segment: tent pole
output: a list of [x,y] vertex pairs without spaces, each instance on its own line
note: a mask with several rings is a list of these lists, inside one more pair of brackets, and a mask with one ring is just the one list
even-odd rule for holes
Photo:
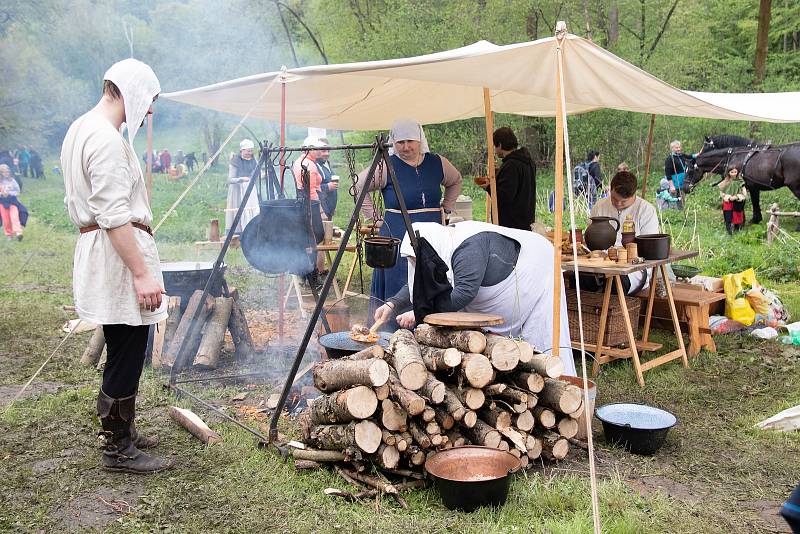
[[563,110],[561,102],[561,66],[559,63],[556,81],[557,106],[556,113],[556,153],[554,177],[554,213],[553,236],[554,254],[553,291],[553,331],[552,354],[556,357],[560,356],[561,309],[562,278],[561,267],[561,252],[562,230],[563,202],[564,160],[564,135]]
[[648,136],[646,153],[644,175],[642,182],[641,196],[644,198],[646,194],[646,189],[648,177],[649,177],[652,153],[652,149],[654,133],[654,127],[656,115],[652,114],[650,119]]
[[[279,158],[280,182],[280,193],[284,194],[285,153],[286,139],[285,141],[286,119],[286,83],[281,81],[281,101],[280,124],[280,154]],[[280,273],[278,283],[278,304],[279,308],[278,313],[278,335],[279,345],[283,346],[284,340],[284,330],[285,294],[286,289],[285,284],[285,274]]]
[[[494,224],[499,224],[499,216],[497,200],[496,178],[495,173],[495,156],[493,138],[493,131],[494,131],[490,92],[488,88],[484,87],[483,90],[485,115],[485,119],[488,157],[487,162],[487,173],[490,187],[491,207],[491,222]],[[487,222],[489,221],[487,208]]]
[[146,187],[148,204],[152,205],[152,183],[153,179],[152,176],[153,154],[153,115],[151,112],[147,117],[147,145],[146,182]]

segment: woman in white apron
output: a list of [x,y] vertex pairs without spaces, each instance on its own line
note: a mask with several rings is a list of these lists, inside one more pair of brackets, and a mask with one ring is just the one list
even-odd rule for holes
[[[448,268],[447,277],[453,288],[450,296],[437,304],[442,308],[435,311],[461,311],[499,314],[505,323],[486,329],[497,334],[525,339],[542,353],[553,353],[553,245],[543,237],[537,234],[476,221],[466,221],[447,227],[432,223],[414,223],[413,227],[420,237],[425,238]],[[402,310],[413,302],[416,260],[414,251],[406,235],[401,246],[400,254],[408,259],[408,285],[375,312],[375,320],[390,318],[395,309]],[[565,296],[561,291],[559,351],[565,367],[564,374],[575,376],[575,370],[570,341]],[[396,320],[401,327],[412,328],[416,322],[412,311],[398,315]]]

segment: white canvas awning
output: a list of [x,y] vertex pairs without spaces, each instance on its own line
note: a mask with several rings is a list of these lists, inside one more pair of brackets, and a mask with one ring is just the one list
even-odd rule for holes
[[[493,111],[534,116],[554,116],[556,108],[556,38],[551,38],[500,47],[484,40],[462,48],[417,57],[378,61],[305,67],[255,75],[188,90],[162,94],[163,98],[242,116],[257,103],[250,117],[279,121],[281,110],[281,90],[277,82],[265,96],[264,91],[275,79],[286,84],[286,121],[292,124],[348,130],[375,130],[388,128],[395,119],[402,116],[412,117],[424,124],[440,123],[484,115],[483,87],[490,88]],[[721,119],[800,123],[800,92],[747,94],[702,93],[677,89],[587,40],[568,33],[563,49],[566,108],[570,115],[605,108],[652,114]]]

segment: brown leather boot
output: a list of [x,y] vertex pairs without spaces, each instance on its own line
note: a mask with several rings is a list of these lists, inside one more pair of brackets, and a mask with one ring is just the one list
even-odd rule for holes
[[131,433],[131,427],[135,412],[135,405],[136,395],[117,399],[108,396],[101,389],[97,401],[97,410],[103,429],[102,435],[105,439],[104,449],[100,465],[107,470],[127,472],[139,474],[154,473],[169,468],[172,464],[164,459],[146,454],[138,449],[133,443]]
[[145,449],[152,448],[158,445],[160,441],[157,436],[144,436],[138,433],[135,426],[135,422],[131,421],[130,431],[131,435],[131,439],[133,443],[136,448],[141,449]]

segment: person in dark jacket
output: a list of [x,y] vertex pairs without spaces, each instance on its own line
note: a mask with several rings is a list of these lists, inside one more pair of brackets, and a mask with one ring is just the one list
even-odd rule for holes
[[670,143],[670,153],[665,160],[665,176],[671,183],[670,194],[682,188],[686,172],[692,161],[698,154],[686,154],[682,152],[681,141],[675,140]]
[[[493,142],[496,154],[502,159],[502,164],[496,176],[497,200],[500,226],[525,230],[531,230],[531,226],[535,219],[536,187],[536,168],[527,148],[518,146],[518,141],[512,130],[507,127],[502,127],[493,132]],[[488,192],[490,188],[487,180],[479,178],[475,182]]]

